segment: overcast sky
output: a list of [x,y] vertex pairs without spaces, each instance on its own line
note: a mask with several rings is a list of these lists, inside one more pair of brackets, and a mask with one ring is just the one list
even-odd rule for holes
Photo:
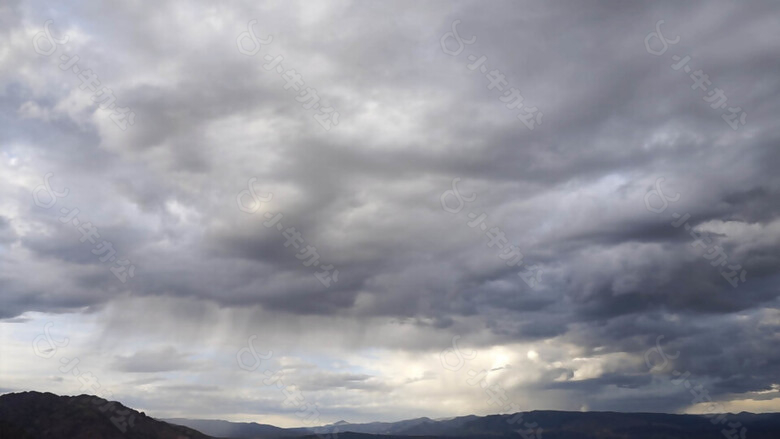
[[[149,414],[304,425],[283,393],[263,373],[283,372],[284,382],[320,410],[316,422],[390,420],[540,409],[696,412],[705,410],[682,384],[671,382],[684,372],[726,411],[780,411],[780,319],[778,286],[780,251],[780,76],[780,5],[774,1],[666,2],[246,2],[59,2],[3,0],[0,13],[0,391],[41,390],[61,394],[102,393]],[[491,403],[479,380],[506,393],[500,404]],[[99,379],[100,389],[87,387],[86,372]]]

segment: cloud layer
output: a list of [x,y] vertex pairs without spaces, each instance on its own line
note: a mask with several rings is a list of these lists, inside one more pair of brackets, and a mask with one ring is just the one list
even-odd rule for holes
[[[156,414],[219,417],[297,424],[261,372],[241,371],[234,356],[254,333],[259,351],[274,351],[271,363],[320,405],[324,422],[496,412],[465,373],[443,369],[439,356],[457,334],[465,348],[478,354],[471,369],[485,368],[522,408],[685,411],[698,409],[686,389],[668,383],[672,370],[689,371],[714,399],[733,409],[778,410],[780,189],[778,4],[770,1],[720,2],[714,7],[673,2],[651,4],[474,2],[358,2],[223,4],[181,2],[113,4],[85,1],[67,6],[38,1],[12,1],[0,7],[0,312],[4,352],[0,365],[3,388],[78,392],[79,382],[34,355],[28,345],[50,319],[122,398]],[[661,334],[666,350],[680,353],[665,372],[651,371],[643,358]],[[135,116],[126,128],[94,95],[105,87]],[[254,18],[257,38],[274,37],[252,56],[239,52],[236,40]],[[456,179],[461,196],[471,200],[457,214],[442,208],[442,197]],[[446,54],[441,41],[454,23],[465,49],[457,55]],[[339,112],[338,123],[326,130],[315,117],[326,106]],[[47,43],[34,44],[46,21],[57,50],[46,56]],[[517,116],[535,106],[543,115],[530,130]],[[744,124],[721,117],[737,106],[746,114]],[[523,253],[522,266],[509,266],[511,243]],[[318,108],[306,108],[306,87],[317,90]],[[522,92],[524,106],[510,110],[512,87]],[[658,56],[661,40],[645,37],[661,29],[668,49]],[[100,230],[98,240],[82,234],[87,221]],[[99,77],[99,87],[83,82],[88,69]],[[298,91],[287,81],[296,73],[306,82]],[[76,207],[82,230],[64,217]],[[329,265],[330,286],[314,275]],[[669,203],[648,195],[660,187]],[[304,256],[307,246],[315,246],[319,259]],[[722,275],[734,270],[737,288]],[[281,55],[282,75],[271,65]]]

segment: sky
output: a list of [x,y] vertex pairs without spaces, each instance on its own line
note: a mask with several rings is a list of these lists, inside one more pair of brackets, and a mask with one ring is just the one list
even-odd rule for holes
[[780,172],[780,76],[780,4],[774,1],[662,2],[585,1],[483,2],[127,2],[4,0],[0,12],[0,392],[34,390],[65,394],[95,393],[155,416],[253,421],[285,426],[513,412],[540,409],[704,413],[708,411],[780,412]]

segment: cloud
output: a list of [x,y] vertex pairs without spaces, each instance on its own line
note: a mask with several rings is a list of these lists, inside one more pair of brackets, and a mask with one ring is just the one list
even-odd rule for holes
[[[532,346],[540,362],[526,376],[517,366],[494,371],[517,398],[532,390],[537,408],[670,410],[690,407],[688,395],[677,387],[656,392],[659,377],[646,370],[642,357],[660,334],[680,356],[673,366],[694,373],[716,399],[742,401],[776,385],[777,339],[779,204],[777,101],[780,44],[775,38],[777,3],[719,1],[715,8],[681,3],[573,5],[497,2],[487,8],[476,2],[433,2],[423,5],[327,2],[319,7],[296,3],[214,5],[169,2],[148,14],[149,5],[81,2],[65,10],[41,0],[20,0],[0,6],[0,319],[39,332],[37,314],[89,320],[101,338],[89,338],[88,348],[109,355],[100,367],[122,384],[121,373],[164,373],[160,380],[122,390],[149,410],[156,386],[173,395],[158,408],[169,411],[180,394],[224,374],[213,390],[238,414],[258,413],[258,406],[284,417],[272,395],[227,396],[252,378],[237,377],[233,357],[249,335],[262,334],[263,348],[312,367],[289,369],[298,384],[334,406],[332,419],[389,419],[427,408],[412,401],[427,393],[448,401],[436,416],[486,409],[479,394],[438,388],[447,372],[426,363],[397,374],[366,359],[381,351],[381,361],[399,365],[399,358],[434,357],[457,336],[485,356],[513,347],[521,361]],[[299,100],[306,87],[316,88],[321,102],[340,112],[339,124],[326,132]],[[134,124],[122,131],[90,96],[108,86],[120,105],[135,112]],[[514,87],[522,92],[524,108],[536,106],[545,116],[532,131],[500,99]],[[252,18],[258,36],[274,36],[254,57],[239,53],[235,40]],[[50,18],[55,38],[70,37],[49,57],[36,53],[31,42]],[[477,196],[457,215],[442,210],[440,198],[457,177],[462,194]],[[440,41],[456,19],[461,37],[477,39],[456,57],[443,53]],[[659,57],[648,53],[643,42],[660,19],[667,39],[681,38]],[[644,199],[661,178],[664,193],[681,195],[660,214],[647,209]],[[235,200],[249,185],[259,195],[274,194],[253,213],[242,212]],[[102,85],[93,92],[62,62],[78,54],[78,65],[97,74]],[[50,190],[63,194],[50,209],[35,204],[32,194],[50,172]],[[296,92],[267,63],[279,54],[283,68],[301,75],[306,85]],[[61,211],[79,210],[78,220],[96,227],[100,235],[93,244]],[[748,115],[735,132],[720,115],[737,105]],[[326,264],[338,269],[338,280],[326,288],[314,275]],[[738,264],[747,280],[734,289],[720,272]],[[110,269],[126,258],[136,269],[123,284]],[[534,289],[517,274],[535,264],[542,273]],[[523,267],[507,266],[509,243],[523,251]],[[724,110],[703,99],[718,88],[729,98]],[[318,265],[305,266],[300,258],[306,246],[317,247]],[[709,76],[708,91],[690,87],[698,69]],[[674,56],[691,56],[689,73],[672,68]],[[94,250],[105,240],[117,251],[112,262]],[[379,392],[390,395],[386,411],[369,404]],[[493,69],[504,75],[507,84],[488,89]],[[466,67],[484,55],[487,71]],[[263,225],[278,212],[283,228]],[[503,249],[485,235],[504,233]],[[471,222],[485,213],[486,230]],[[671,224],[686,214],[687,226]],[[192,411],[209,412],[193,401]],[[299,232],[304,243],[288,239]]]
[[196,363],[188,359],[188,355],[176,351],[176,349],[170,346],[162,349],[137,352],[131,355],[123,356],[116,356],[114,360],[114,368],[122,372],[139,373],[143,373],[166,372],[180,370],[187,370],[196,367]]

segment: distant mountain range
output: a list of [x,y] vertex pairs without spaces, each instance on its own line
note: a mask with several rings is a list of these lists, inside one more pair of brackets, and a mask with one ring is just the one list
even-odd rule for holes
[[[338,439],[453,438],[499,439],[504,438],[525,439],[517,430],[523,430],[528,439],[682,439],[746,439],[780,439],[780,413],[760,414],[744,413],[723,415],[724,423],[717,425],[712,422],[717,416],[663,414],[657,413],[533,411],[508,415],[464,416],[446,420],[434,420],[425,417],[395,422],[378,422],[355,424],[343,422],[321,427],[281,429],[268,425],[180,419],[167,421],[199,430],[204,433],[219,437],[236,438],[260,438],[265,439],[298,437],[317,438],[316,433],[324,435],[332,433],[334,427],[338,428]],[[725,435],[722,430],[732,430],[729,425],[736,426],[734,436]],[[746,438],[740,436],[742,427],[746,428]],[[538,428],[542,429],[541,434],[532,435]],[[521,417],[522,421],[515,423],[510,421]]]
[[378,422],[353,424],[342,421],[331,425],[311,428],[282,428],[266,424],[229,422],[221,420],[170,419],[158,420],[118,403],[87,395],[71,397],[37,392],[24,392],[0,395],[0,439],[66,438],[71,439],[108,439],[119,438],[142,439],[194,439],[227,438],[262,439],[287,438],[316,439],[318,434],[331,434],[337,429],[338,439],[437,439],[473,438],[480,439],[525,438],[517,431],[522,428],[528,439],[706,439],[780,439],[780,413],[759,414],[745,413],[722,415],[723,424],[712,423],[716,416],[645,413],[535,411],[507,415],[477,416],[472,415],[443,420],[435,420],[425,417],[395,422]]
[[222,438],[281,438],[298,437],[311,433],[307,431],[299,432],[291,431],[287,429],[265,424],[238,422],[230,422],[222,420],[214,420],[192,419],[173,418],[171,419],[162,419],[166,422],[191,428],[213,437]]

